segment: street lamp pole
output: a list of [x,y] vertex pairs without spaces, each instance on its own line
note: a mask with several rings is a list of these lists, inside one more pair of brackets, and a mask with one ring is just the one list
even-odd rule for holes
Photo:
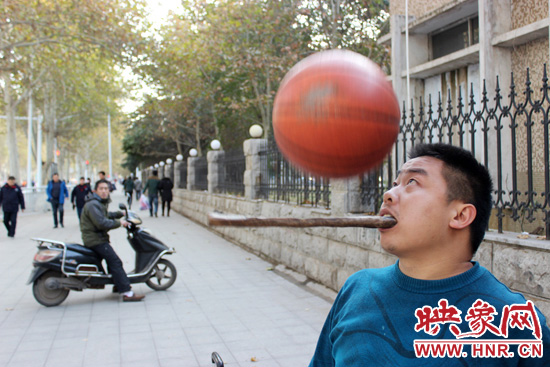
[[[112,178],[112,154],[111,135],[111,125],[110,110],[108,110],[108,141],[109,161],[109,178],[113,179]],[[110,101],[108,98],[108,102]]]
[[28,104],[28,128],[27,151],[27,187],[32,187],[32,166],[31,168],[32,162],[32,138],[33,112],[32,93],[32,89],[29,93]]
[[37,126],[37,153],[36,164],[37,168],[36,179],[36,185],[41,187],[42,183],[42,121],[43,117],[39,115]]

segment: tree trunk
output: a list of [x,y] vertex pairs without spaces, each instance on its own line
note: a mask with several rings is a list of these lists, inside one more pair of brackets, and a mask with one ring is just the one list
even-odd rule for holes
[[9,175],[15,176],[18,181],[23,182],[20,173],[20,166],[18,149],[17,144],[17,137],[15,113],[16,104],[14,100],[13,100],[11,79],[8,71],[1,72],[4,82],[4,100],[6,108],[7,128],[7,141],[8,151],[9,171]]
[[44,127],[46,143],[46,162],[44,168],[43,176],[46,180],[46,181],[50,179],[53,172],[51,172],[52,166],[54,162],[55,146],[55,94],[50,82],[45,84],[44,111]]
[[195,129],[196,148],[198,153],[197,156],[202,156],[202,151],[200,141],[200,119],[201,118],[197,117]]

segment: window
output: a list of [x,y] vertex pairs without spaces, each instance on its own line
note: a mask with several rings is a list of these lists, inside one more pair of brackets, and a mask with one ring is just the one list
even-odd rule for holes
[[478,17],[474,17],[460,23],[437,33],[433,33],[430,38],[432,47],[432,59],[438,58],[468,47],[479,42],[479,30]]

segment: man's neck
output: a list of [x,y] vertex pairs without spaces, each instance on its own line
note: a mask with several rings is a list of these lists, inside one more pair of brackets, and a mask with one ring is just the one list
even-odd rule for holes
[[412,278],[426,280],[436,280],[449,278],[463,273],[474,267],[470,260],[464,259],[458,259],[442,258],[428,262],[426,261],[416,261],[409,259],[401,259],[400,257],[399,266],[400,270],[406,275]]

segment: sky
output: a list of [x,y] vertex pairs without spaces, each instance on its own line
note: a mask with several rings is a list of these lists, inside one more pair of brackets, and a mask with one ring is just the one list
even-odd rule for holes
[[149,9],[151,14],[150,16],[150,20],[157,24],[161,24],[168,14],[169,10],[171,10],[175,12],[179,12],[178,9],[182,10],[181,9],[181,0],[147,0],[149,5]]

